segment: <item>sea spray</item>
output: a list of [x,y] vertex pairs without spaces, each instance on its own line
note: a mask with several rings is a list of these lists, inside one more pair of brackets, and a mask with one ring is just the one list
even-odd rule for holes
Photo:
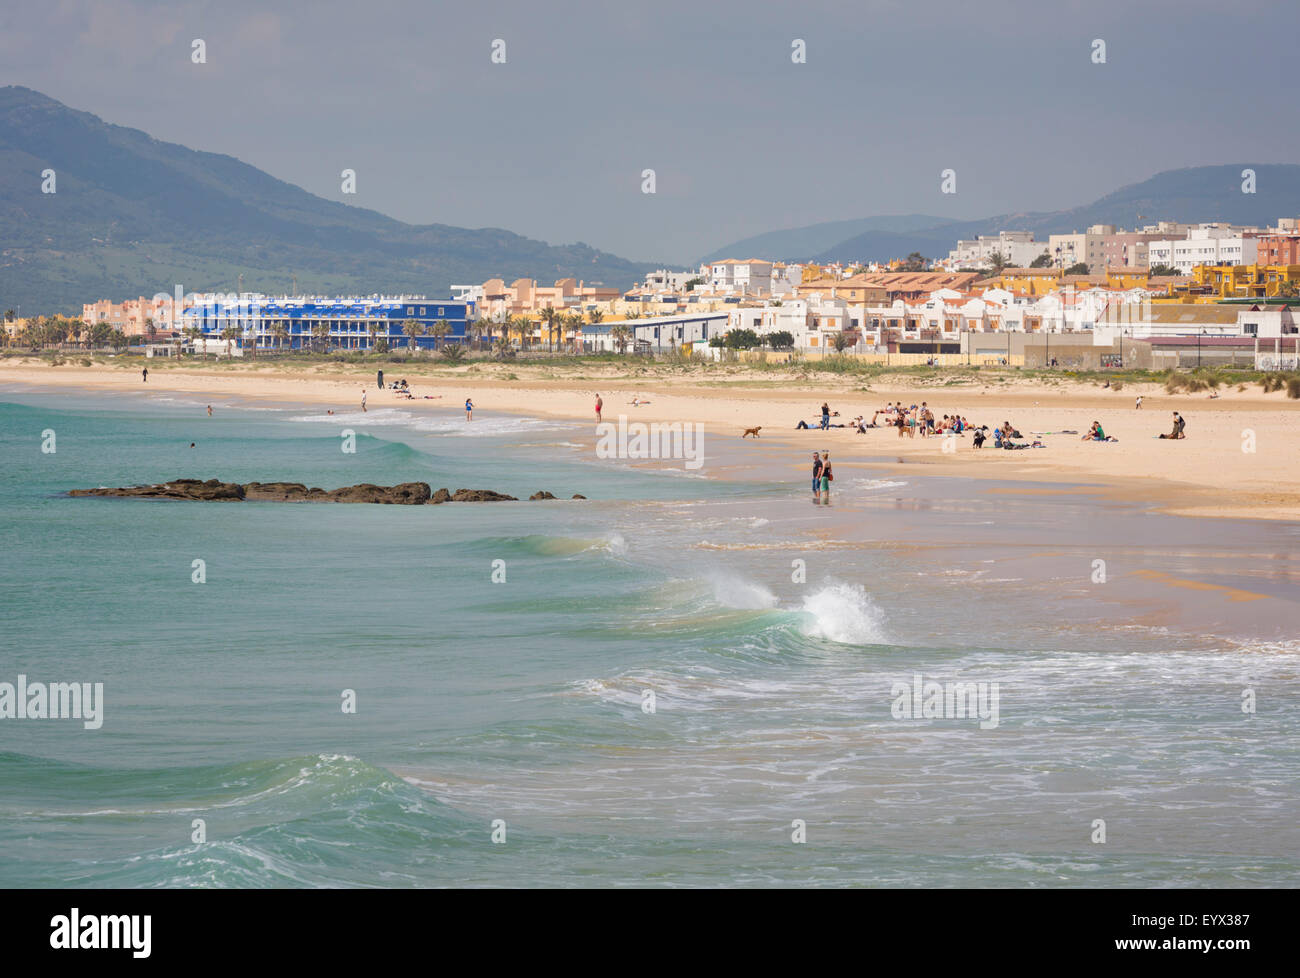
[[805,618],[803,633],[811,637],[822,638],[838,643],[856,645],[879,644],[884,641],[881,614],[862,586],[834,582],[803,598],[802,608]]
[[719,572],[708,578],[715,600],[726,607],[743,610],[763,610],[777,607],[778,600],[774,593],[764,586],[732,574]]

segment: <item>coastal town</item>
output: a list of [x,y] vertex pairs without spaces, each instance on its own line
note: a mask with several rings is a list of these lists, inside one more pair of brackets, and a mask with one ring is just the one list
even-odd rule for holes
[[1031,232],[1011,230],[958,242],[946,257],[931,259],[916,253],[883,263],[805,264],[760,258],[726,258],[685,270],[658,269],[627,288],[563,278],[547,286],[529,278],[452,286],[447,297],[269,295],[247,292],[163,293],[126,299],[100,298],[84,303],[80,316],[4,314],[4,343],[9,347],[132,348],[148,356],[258,356],[290,351],[434,352],[452,347],[507,352],[670,354],[707,358],[847,355],[896,366],[961,364],[1102,369],[1110,367],[1167,368],[1224,365],[1296,369],[1300,298],[1300,218],[1281,218],[1271,227],[1161,222],[1132,231],[1104,224],[1037,242]]

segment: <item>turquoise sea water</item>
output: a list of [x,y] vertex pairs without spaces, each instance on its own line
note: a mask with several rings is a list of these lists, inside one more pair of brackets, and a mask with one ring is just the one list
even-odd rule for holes
[[[318,409],[219,406],[213,419],[185,396],[82,396],[0,393],[0,681],[103,682],[104,726],[88,731],[76,720],[0,719],[0,886],[627,886],[654,885],[1123,886],[1293,885],[1300,873],[1299,647],[1293,640],[1300,572],[1300,536],[1292,525],[1199,524],[1075,497],[1025,498],[1013,507],[954,480],[905,479],[841,467],[833,507],[812,507],[797,469],[743,482],[601,460],[590,451],[590,426],[480,414],[472,429],[452,410],[432,417],[392,408],[325,418]],[[528,494],[546,488],[565,501],[424,507],[71,499],[68,488],[160,481],[184,476],[337,485],[409,481]],[[892,686],[914,677],[1000,684],[1000,723],[990,730],[968,719],[895,719]],[[1151,571],[1265,594],[1247,615],[1218,595],[1151,584]],[[1101,589],[1087,576],[1100,554],[1113,582]],[[343,427],[358,433],[356,454],[339,451]],[[195,559],[206,562],[206,584],[190,580]],[[55,431],[57,452],[40,452],[45,430]],[[343,690],[355,691],[356,713],[341,710]]]

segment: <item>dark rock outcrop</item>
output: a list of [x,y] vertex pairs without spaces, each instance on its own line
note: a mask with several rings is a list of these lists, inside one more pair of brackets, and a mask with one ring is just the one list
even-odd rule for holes
[[453,502],[518,501],[515,497],[488,490],[457,489],[451,498]]
[[583,495],[579,494],[575,494],[570,498],[577,500],[584,500],[588,498]]
[[235,483],[225,483],[215,479],[204,482],[196,479],[178,479],[171,482],[149,486],[139,486],[119,488],[102,488],[70,491],[71,496],[98,496],[163,498],[208,501],[236,501],[244,499],[245,491],[242,485]]
[[263,501],[303,501],[323,498],[326,494],[324,490],[317,488],[308,489],[304,484],[280,482],[270,483],[260,483],[254,482],[244,485],[245,499]]
[[[360,484],[329,491],[299,483],[281,482],[237,484],[213,480],[179,479],[160,484],[115,488],[75,489],[68,493],[73,496],[135,497],[205,501],[241,501],[325,502],[415,505],[427,503],[517,501],[516,497],[485,489],[458,489],[453,493],[442,487],[432,494],[429,485],[423,482],[404,483],[389,487],[372,484]],[[543,490],[532,495],[531,500],[556,499],[553,494]],[[580,494],[574,499],[585,499]]]
[[361,484],[338,489],[326,494],[328,501],[350,503],[396,504],[417,505],[427,503],[430,498],[430,486],[426,483],[404,483],[391,487],[385,487],[372,484]]

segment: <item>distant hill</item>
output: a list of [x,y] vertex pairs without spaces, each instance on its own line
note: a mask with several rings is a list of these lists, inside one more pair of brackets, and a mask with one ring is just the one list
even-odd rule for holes
[[[1049,234],[1084,230],[1090,224],[1112,224],[1129,228],[1162,220],[1192,223],[1215,221],[1266,226],[1280,217],[1300,217],[1300,165],[1242,163],[1164,171],[1140,183],[1127,186],[1086,205],[1060,211],[1004,214],[973,221],[938,221],[926,226],[903,226],[894,218],[865,218],[863,229],[810,254],[814,261],[883,261],[918,251],[930,258],[945,257],[959,239],[1006,230],[1033,230],[1036,239],[1045,240]],[[845,221],[759,235],[721,250],[735,257],[760,257],[791,261],[808,260],[807,243],[835,235],[839,229],[856,222]],[[1241,193],[1241,172],[1248,167],[1256,172],[1256,194]],[[758,251],[752,242],[765,242],[768,250]]]
[[[197,151],[157,140],[140,131],[112,125],[27,88],[12,86],[0,91],[0,310],[21,305],[23,313],[78,312],[83,301],[170,292],[178,282],[188,291],[233,291],[241,271],[245,290],[287,292],[296,273],[299,292],[346,293],[403,292],[445,296],[451,283],[529,277],[544,281],[570,276],[627,288],[656,265],[625,260],[582,244],[555,246],[498,229],[467,229],[443,225],[409,225],[373,211],[322,199],[229,156]],[[57,172],[57,193],[41,194],[41,172],[48,168]]]
[[929,215],[911,214],[829,222],[765,233],[737,241],[704,257],[702,261],[707,262],[731,258],[751,258],[768,257],[791,261],[806,260],[833,247],[841,242],[870,231],[905,232],[928,228],[945,223],[946,219]]

